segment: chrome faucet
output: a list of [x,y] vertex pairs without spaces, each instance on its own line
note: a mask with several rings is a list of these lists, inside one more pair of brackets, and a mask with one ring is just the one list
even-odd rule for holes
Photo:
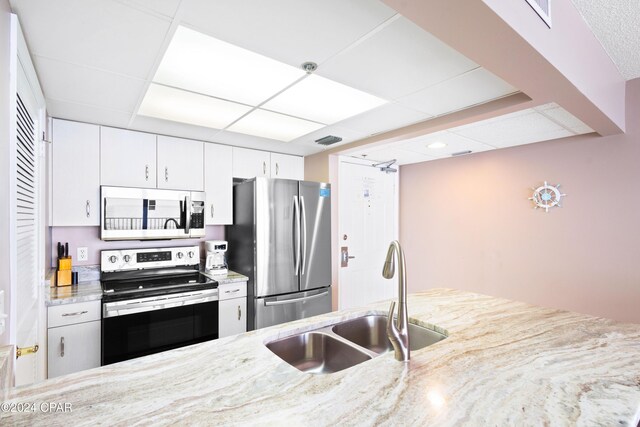
[[410,360],[410,352],[408,326],[408,316],[406,299],[407,295],[407,289],[405,273],[405,260],[403,251],[398,241],[394,240],[389,247],[385,261],[382,274],[384,278],[389,279],[393,278],[395,271],[394,252],[398,260],[398,307],[397,326],[393,319],[396,302],[392,302],[390,307],[387,324],[387,334],[389,339],[394,347],[396,360],[405,362]]

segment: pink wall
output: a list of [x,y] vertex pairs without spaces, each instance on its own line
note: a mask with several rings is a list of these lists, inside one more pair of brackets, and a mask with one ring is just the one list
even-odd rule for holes
[[[70,254],[73,258],[73,265],[96,265],[100,264],[100,250],[113,250],[131,248],[146,248],[163,247],[186,246],[199,244],[201,248],[201,257],[204,252],[204,241],[224,239],[225,233],[224,226],[206,226],[206,236],[201,239],[191,239],[159,241],[104,241],[100,240],[100,228],[96,226],[94,227],[52,227],[52,244],[50,249],[52,256],[52,262],[55,263],[57,258],[56,250],[57,242],[69,242],[69,250]],[[78,262],[76,257],[77,247],[89,247],[89,257],[87,262]]]
[[[640,130],[640,79],[627,83],[627,134],[605,137],[581,136],[401,167],[400,202],[401,241],[406,252],[409,288],[412,292],[437,287],[451,287],[626,321],[640,322]],[[548,213],[532,209],[530,188],[541,184],[545,180],[557,184],[568,194],[562,208],[556,208]]]

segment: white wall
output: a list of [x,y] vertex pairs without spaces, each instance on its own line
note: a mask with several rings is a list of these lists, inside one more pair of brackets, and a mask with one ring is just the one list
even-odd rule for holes
[[[8,312],[11,298],[10,258],[9,243],[9,210],[11,205],[9,198],[9,185],[10,157],[9,149],[10,127],[10,109],[12,89],[10,72],[11,66],[11,10],[8,0],[0,0],[0,290],[5,291],[4,304],[0,311]],[[7,329],[4,334],[0,335],[0,345],[5,345],[10,342],[9,335],[10,326],[7,322]]]

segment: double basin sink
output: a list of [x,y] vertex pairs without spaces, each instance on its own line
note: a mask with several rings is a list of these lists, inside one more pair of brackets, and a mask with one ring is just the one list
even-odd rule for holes
[[[342,322],[331,326],[268,342],[265,346],[276,355],[289,364],[303,372],[321,374],[337,372],[356,365],[388,352],[393,351],[393,347],[387,336],[386,329],[388,317],[383,315],[369,315]],[[410,350],[415,351],[436,343],[446,338],[446,336],[433,330],[409,323],[409,334]]]

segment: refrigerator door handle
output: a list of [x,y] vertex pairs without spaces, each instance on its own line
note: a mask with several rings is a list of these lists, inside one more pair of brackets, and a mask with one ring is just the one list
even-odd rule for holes
[[293,198],[293,207],[294,213],[293,224],[294,246],[293,250],[294,260],[294,270],[295,276],[298,276],[300,268],[300,244],[301,246],[300,237],[300,209],[298,201],[298,197],[294,195]]
[[301,215],[302,221],[301,227],[302,231],[301,256],[302,261],[301,262],[301,276],[305,274],[306,264],[307,233],[306,210],[303,196],[300,196]]
[[295,303],[303,301],[307,301],[313,299],[326,296],[330,292],[326,291],[321,293],[305,297],[292,299],[282,300],[279,301],[277,300],[270,301],[265,299],[264,301],[264,305],[267,306],[285,305],[286,304]]

